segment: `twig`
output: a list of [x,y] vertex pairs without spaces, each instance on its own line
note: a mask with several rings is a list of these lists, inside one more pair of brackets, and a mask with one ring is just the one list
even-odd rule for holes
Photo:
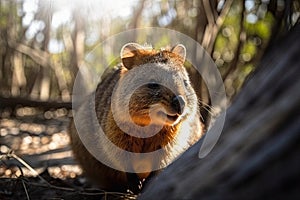
[[[4,155],[0,155],[0,159],[1,161],[4,157],[13,158],[15,159],[27,168],[36,176],[41,180],[42,180],[42,183],[38,183],[30,182],[25,179],[23,179],[23,172],[21,168],[19,166],[19,168],[21,172],[21,176],[17,178],[21,179],[26,195],[27,199],[30,200],[30,199],[25,183],[30,185],[42,187],[45,187],[53,189],[62,190],[72,192],[78,192],[77,189],[73,188],[62,187],[53,185],[49,183],[49,182],[39,175],[37,171],[35,170],[27,163],[26,162],[11,151]],[[136,199],[137,197],[137,195],[127,193],[113,192],[107,192],[103,190],[100,192],[91,193],[93,192],[86,192],[90,189],[86,189],[85,191],[79,191],[79,194],[86,195],[106,195],[104,196],[111,195],[117,195],[115,196],[125,197],[129,199]]]
[[207,19],[209,24],[214,25],[215,23],[215,18],[210,2],[208,1],[203,0],[203,4],[204,10],[206,14]]
[[219,33],[220,29],[223,24],[226,17],[230,9],[233,2],[233,0],[227,0],[225,3],[221,12],[217,19],[214,20],[214,17],[210,6],[209,5],[205,6],[205,1],[203,1],[204,6],[208,21],[208,26],[205,31],[204,34],[203,41],[202,39],[202,44],[205,48],[206,46],[206,50],[210,55],[211,53],[216,40],[217,34]]
[[230,9],[233,2],[233,0],[227,0],[225,3],[223,8],[219,16],[216,20],[216,24],[218,28],[218,29],[222,26],[226,16],[227,16],[228,13]]
[[88,193],[89,189],[84,189],[86,190],[80,191],[78,192],[78,190],[74,188],[70,188],[57,186],[49,184],[50,185],[47,185],[40,183],[29,182],[25,180],[24,180],[26,183],[33,186],[46,187],[53,189],[62,190],[64,191],[77,192],[82,195],[90,195],[88,196],[95,195],[108,195],[125,196],[130,196],[128,197],[134,199],[138,196],[137,195],[129,194],[130,193],[113,192],[109,192],[102,190],[101,190],[98,192],[89,192]]
[[30,199],[27,189],[23,180],[21,180],[22,182],[23,187],[25,191],[27,199],[30,200]]
[[22,159],[12,152],[10,152],[6,155],[9,157],[11,157],[15,159],[27,168],[33,173],[33,175],[38,177],[41,181],[45,183],[49,186],[51,185],[44,179],[44,178],[40,176],[38,172],[35,170],[28,164]]

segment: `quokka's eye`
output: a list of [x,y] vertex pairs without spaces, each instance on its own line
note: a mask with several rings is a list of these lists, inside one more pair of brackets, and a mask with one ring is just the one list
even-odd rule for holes
[[156,89],[159,89],[160,87],[160,83],[159,85],[156,81],[152,80],[147,84],[147,87],[150,89],[154,89],[152,90]]

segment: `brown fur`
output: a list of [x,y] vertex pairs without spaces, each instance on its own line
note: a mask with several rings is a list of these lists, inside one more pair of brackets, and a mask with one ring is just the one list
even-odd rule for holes
[[[155,162],[159,162],[158,165],[168,164],[195,142],[203,135],[202,126],[198,109],[197,98],[194,91],[189,82],[189,78],[183,65],[185,57],[185,48],[181,46],[176,46],[172,49],[158,51],[145,49],[137,44],[126,44],[121,51],[122,64],[118,67],[108,71],[103,77],[102,81],[98,86],[95,93],[95,108],[98,121],[107,137],[113,143],[124,150],[137,153],[146,153],[155,151],[164,148],[164,154],[154,160],[145,160],[142,156],[140,160],[132,160],[133,169],[140,167],[149,168],[149,172],[132,174],[113,169],[103,164],[91,155],[82,143],[73,122],[70,124],[70,132],[72,148],[75,155],[88,177],[94,180],[101,187],[108,190],[123,191],[130,189],[134,191],[138,191],[140,182],[149,177]],[[157,134],[147,138],[140,138],[129,135],[121,130],[117,125],[111,109],[112,98],[111,98],[114,88],[116,95],[114,100],[120,108],[124,107],[123,102],[128,96],[128,86],[132,80],[129,74],[130,70],[139,70],[137,74],[142,74],[140,78],[146,77],[160,81],[167,78],[171,88],[166,87],[152,88],[146,85],[136,89],[130,98],[129,105],[129,111],[131,119],[118,115],[118,120],[127,127],[130,132],[136,131],[130,120],[140,126],[146,126],[152,123],[149,114],[149,107],[154,106],[155,116],[158,120],[157,123],[163,127]],[[90,115],[91,110],[89,102],[85,102],[81,107],[79,112],[84,116],[79,125],[83,131],[87,127],[92,125]],[[186,104],[182,114],[172,102],[179,94]],[[99,153],[101,153],[113,162],[122,165],[114,153],[104,151]],[[163,107],[165,113],[172,117],[161,124],[161,117],[165,119],[166,115],[160,116],[160,107]],[[99,144],[101,149],[105,150],[105,143]],[[153,63],[153,67],[148,67],[143,65]],[[157,126],[154,119],[153,127]],[[140,134],[148,134],[146,131]]]

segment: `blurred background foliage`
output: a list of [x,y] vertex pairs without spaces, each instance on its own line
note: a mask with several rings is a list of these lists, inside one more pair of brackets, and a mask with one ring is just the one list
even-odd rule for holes
[[[286,32],[299,21],[300,11],[300,0],[244,0],[214,0],[210,1],[202,0],[153,0],[116,0],[112,1],[96,0],[87,0],[83,1],[77,0],[0,0],[0,97],[26,99],[41,101],[70,102],[73,83],[79,68],[84,66],[87,54],[108,37],[126,30],[143,27],[163,27],[178,31],[187,35],[200,43],[211,56],[220,71],[225,84],[227,96],[230,100],[237,94],[246,79],[256,67],[260,59],[268,47],[272,44],[276,45],[276,39]],[[200,87],[195,89],[203,93],[203,85],[194,82],[202,82],[199,78],[195,78],[195,72],[190,71],[194,84]],[[110,55],[103,52],[98,52],[108,63],[115,55]],[[168,42],[168,38],[161,38],[160,46]],[[107,53],[111,47],[107,46]],[[97,66],[101,70],[104,66]],[[210,103],[207,98],[206,103]]]

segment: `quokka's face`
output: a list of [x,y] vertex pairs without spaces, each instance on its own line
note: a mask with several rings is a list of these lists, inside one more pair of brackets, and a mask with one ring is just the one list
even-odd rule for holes
[[127,121],[127,117],[123,117],[123,114],[128,106],[130,118],[137,124],[141,126],[152,124],[172,126],[178,123],[190,113],[194,113],[197,108],[197,98],[189,80],[188,75],[183,65],[185,60],[186,50],[184,46],[179,44],[168,50],[162,50],[158,51],[153,49],[145,49],[141,45],[134,43],[125,44],[121,51],[121,56],[123,68],[120,77],[116,92],[116,99],[112,99],[118,109],[115,109],[118,113],[117,117],[122,121]]
[[139,125],[145,125],[154,124],[171,126],[178,123],[187,115],[192,111],[197,103],[197,98],[191,85],[187,74],[184,68],[173,68],[169,64],[151,63],[152,64],[143,65],[138,68],[132,69],[132,73],[141,74],[144,76],[134,77],[130,79],[131,84],[139,83],[140,86],[136,88],[129,98],[130,98],[129,105],[129,114],[134,122]]

